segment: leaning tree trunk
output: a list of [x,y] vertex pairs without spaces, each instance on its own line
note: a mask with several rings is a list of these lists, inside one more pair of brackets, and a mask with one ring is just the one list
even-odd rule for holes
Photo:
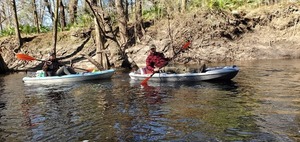
[[[100,55],[100,52],[102,57],[101,64],[102,62],[105,67],[106,62],[108,67],[109,66],[113,65],[116,67],[120,67],[125,65],[128,61],[128,59],[124,53],[121,48],[120,43],[117,39],[116,35],[115,30],[113,30],[111,23],[111,18],[108,14],[103,11],[102,6],[98,7],[94,6],[91,5],[88,0],[86,0],[86,3],[90,8],[93,13],[94,17],[98,19],[94,21],[99,25],[99,28],[100,34],[96,26],[96,32],[100,36],[95,39],[100,39],[99,43],[103,43],[97,49],[97,54]],[[107,52],[111,53],[110,54],[109,59],[108,61],[108,56],[106,53]],[[92,2],[94,1],[96,0],[92,0]],[[109,64],[112,63],[114,64]]]
[[102,33],[101,32],[100,27],[101,29],[99,22],[97,22],[97,18],[94,18],[95,24],[96,40],[96,53],[97,57],[96,58],[98,63],[100,63],[104,69],[108,69],[108,64],[106,54],[104,51],[104,38]]
[[22,40],[19,28],[18,16],[17,15],[16,4],[15,0],[10,1],[12,2],[12,7],[14,14],[15,27],[16,37],[18,44],[18,48],[16,52],[18,52],[18,49],[19,51],[22,45]]
[[4,74],[8,72],[9,70],[1,55],[0,56],[0,74]]
[[[97,4],[97,0],[91,0],[91,2],[90,2],[87,0],[86,1],[87,5],[89,6],[94,16],[95,27],[95,31],[96,51],[96,60],[101,66],[92,62],[90,63],[92,63],[100,70],[104,68],[104,69],[108,69],[109,68],[109,64],[107,58],[107,56],[105,52],[103,52],[104,50],[104,46],[105,42],[104,40],[105,34],[102,27],[100,23],[103,18],[98,16],[96,12],[94,11],[93,7],[97,7],[98,9]],[[101,5],[100,8],[100,9],[102,9]],[[101,4],[101,1],[100,2]]]

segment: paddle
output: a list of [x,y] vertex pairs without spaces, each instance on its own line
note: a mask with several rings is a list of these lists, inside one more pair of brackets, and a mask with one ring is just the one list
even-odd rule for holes
[[[182,51],[188,48],[191,43],[191,41],[187,41],[189,42],[186,42],[180,50],[176,53],[175,54],[165,65],[159,68],[159,70],[164,67],[172,60]],[[148,80],[157,72],[153,72],[152,74],[141,82],[141,85],[147,85]]]
[[26,54],[21,53],[17,53],[16,56],[18,59],[22,60],[31,61],[35,60],[40,61],[45,61],[43,60],[37,59]]
[[[39,61],[43,61],[47,62],[47,61],[39,59],[37,59],[33,57],[26,54],[20,53],[18,53],[17,52],[16,57],[21,60],[32,61],[36,60]],[[90,72],[94,71],[92,70],[94,69],[87,69],[72,67],[74,68],[87,71]]]

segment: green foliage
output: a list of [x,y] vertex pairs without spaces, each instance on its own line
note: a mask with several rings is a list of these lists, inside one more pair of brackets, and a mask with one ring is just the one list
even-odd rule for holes
[[87,27],[91,25],[92,22],[93,24],[93,18],[88,14],[81,14],[83,15],[79,15],[77,18],[77,23],[71,26],[71,25],[69,26],[74,27]]
[[191,8],[202,7],[202,0],[193,0],[190,2],[190,6]]
[[50,30],[50,28],[45,26],[41,26],[40,28],[40,32],[43,33],[49,32]]
[[20,32],[26,34],[37,33],[37,28],[29,25],[21,25],[20,28]]
[[[32,26],[28,25],[20,25],[20,29],[19,27],[21,33],[26,34],[38,33],[37,32],[37,27]],[[15,28],[13,27],[9,27],[5,29],[0,32],[0,36],[2,37],[5,36],[10,36],[15,34]],[[45,33],[50,31],[50,28],[49,27],[41,26],[40,28],[40,32]]]
[[263,4],[264,1],[260,0],[191,0],[190,3],[190,9],[202,8],[205,7],[211,9],[235,9],[240,7],[245,6],[255,7],[260,5]]
[[145,10],[142,12],[143,18],[147,20],[151,19],[155,19],[163,17],[165,14],[164,8],[156,5],[155,6],[149,9],[150,10]]
[[234,8],[238,7],[239,0],[209,0],[207,4],[208,8],[211,9],[225,9]]
[[[85,15],[80,15],[77,20],[79,22],[75,24],[68,24],[65,28],[64,30],[69,30],[74,27],[78,27],[80,28],[85,27],[89,27],[93,22],[93,18],[87,14],[83,14]],[[28,25],[20,25],[19,29],[22,34],[28,34],[37,33],[37,27],[33,26],[26,24]],[[10,36],[15,34],[15,30],[14,27],[8,27],[0,32],[0,37],[6,36]],[[43,33],[45,33],[51,31],[51,29],[50,27],[42,26],[40,28],[40,32]],[[61,31],[61,27],[58,27],[58,31]]]
[[15,31],[14,33],[14,28],[13,27],[9,27],[5,29],[0,32],[0,36],[7,36],[14,35]]

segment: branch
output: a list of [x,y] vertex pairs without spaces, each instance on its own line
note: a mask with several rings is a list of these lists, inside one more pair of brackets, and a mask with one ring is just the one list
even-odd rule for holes
[[83,57],[87,59],[93,64],[100,70],[104,70],[103,66],[100,64],[95,60],[91,57],[85,54],[81,54]]

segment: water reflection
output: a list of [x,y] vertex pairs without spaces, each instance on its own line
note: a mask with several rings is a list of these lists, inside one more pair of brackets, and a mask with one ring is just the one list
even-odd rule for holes
[[[208,82],[188,83],[184,82],[180,83],[158,83],[148,82],[148,86],[141,86],[141,91],[147,103],[147,110],[144,115],[148,117],[137,118],[136,126],[133,125],[135,136],[132,140],[145,141],[169,140],[182,141],[196,141],[200,140],[207,141],[232,140],[240,140],[255,135],[247,131],[251,130],[255,130],[256,126],[251,113],[240,104],[232,103],[232,100],[235,100],[238,94],[236,82],[231,81],[229,82]],[[248,124],[245,128],[240,122],[254,122],[252,124]],[[140,86],[138,82],[131,82],[131,86]],[[221,137],[214,137],[215,134]],[[239,136],[240,132],[244,135]],[[190,129],[185,129],[187,127]]]
[[21,80],[24,75],[20,74],[14,74],[0,77],[0,141],[81,141],[85,140],[94,141],[279,141],[299,141],[299,116],[300,66],[297,61],[283,61],[278,62],[270,61],[262,61],[258,63],[244,63],[240,65],[241,71],[234,80],[227,82],[188,82],[160,83],[148,82],[148,86],[141,86],[139,82],[132,82],[126,73],[116,74],[111,80],[84,82],[78,84],[36,85],[24,84]]

